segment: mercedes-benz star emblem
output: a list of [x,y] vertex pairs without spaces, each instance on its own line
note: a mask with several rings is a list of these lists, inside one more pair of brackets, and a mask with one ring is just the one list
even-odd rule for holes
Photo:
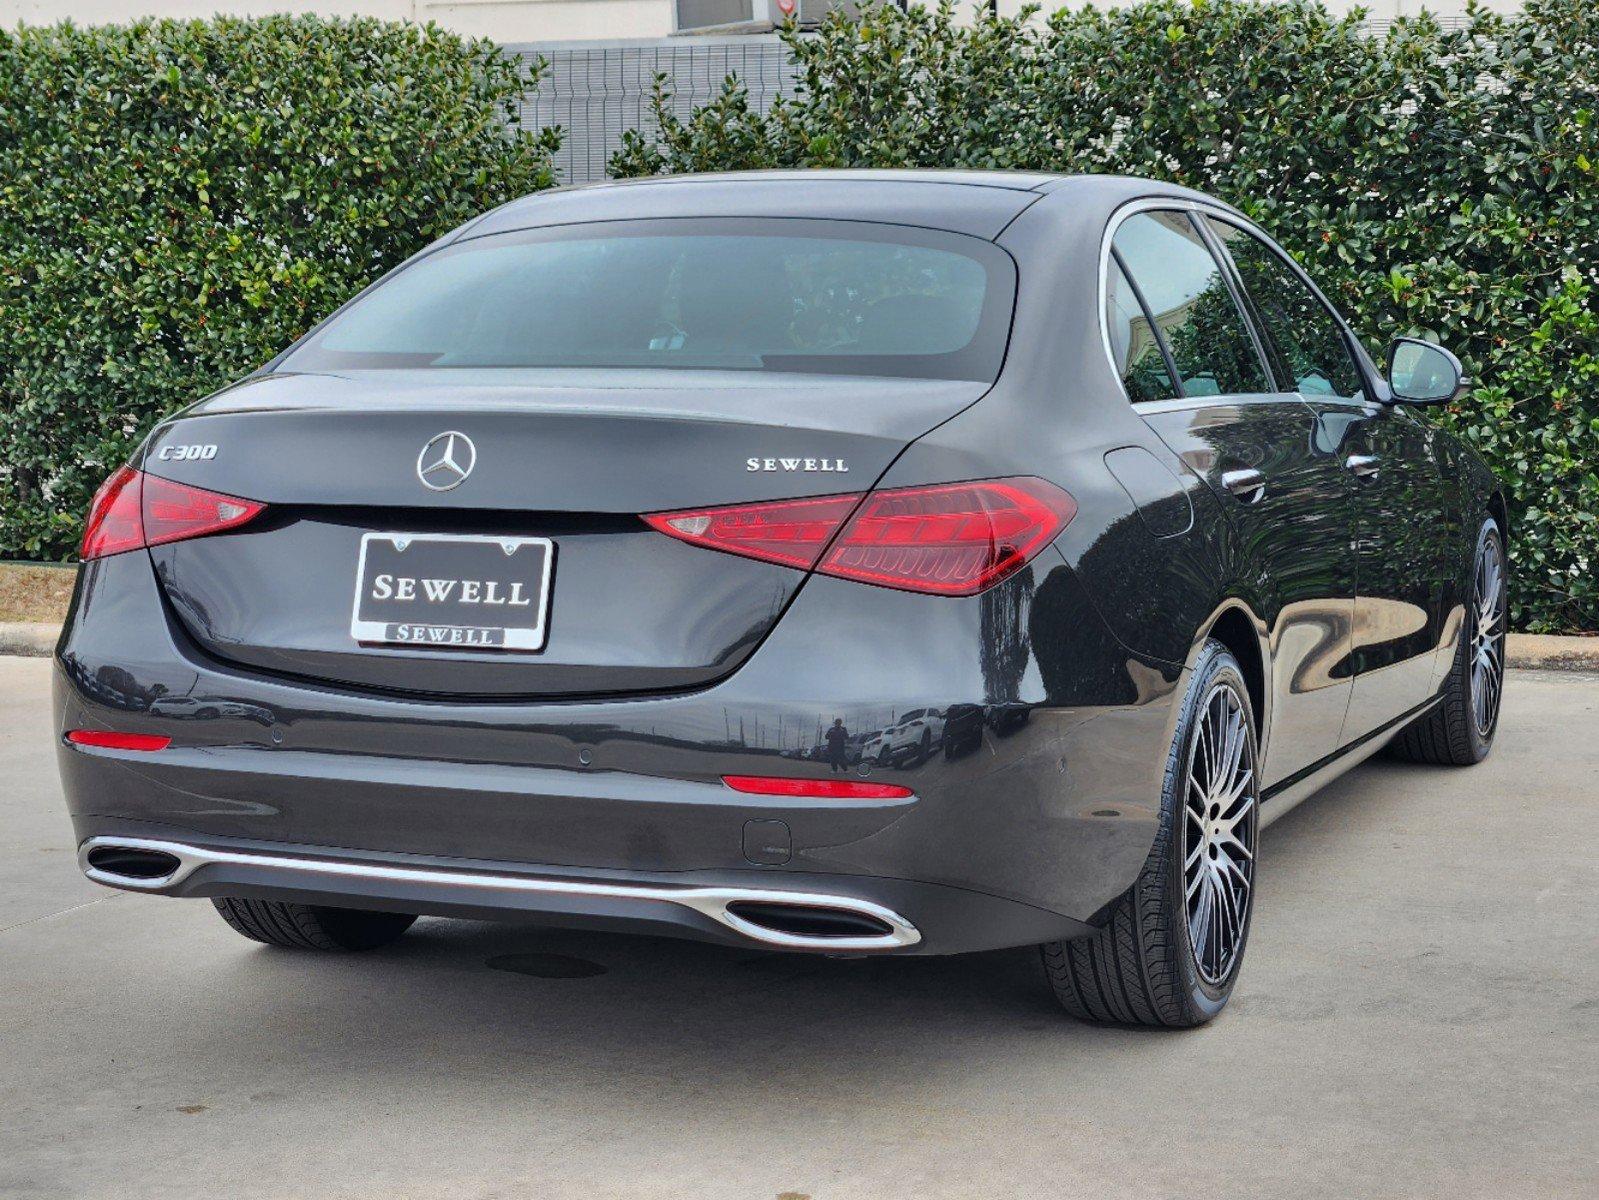
[[417,473],[421,482],[431,490],[446,491],[455,488],[470,475],[475,466],[476,452],[474,443],[468,436],[457,431],[445,431],[426,442],[417,460]]

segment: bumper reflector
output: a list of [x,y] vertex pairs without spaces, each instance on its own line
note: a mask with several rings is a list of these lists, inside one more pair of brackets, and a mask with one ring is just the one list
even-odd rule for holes
[[909,798],[914,794],[910,788],[896,785],[839,780],[757,776],[730,775],[722,777],[724,784],[736,791],[751,794],[838,799],[892,799]]
[[70,730],[66,735],[67,740],[73,744],[98,748],[150,752],[166,749],[171,743],[171,738],[166,736],[99,730]]

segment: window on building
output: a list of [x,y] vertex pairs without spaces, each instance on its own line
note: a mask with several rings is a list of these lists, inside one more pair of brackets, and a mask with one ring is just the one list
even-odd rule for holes
[[679,31],[748,23],[754,19],[754,0],[676,0],[676,26]]

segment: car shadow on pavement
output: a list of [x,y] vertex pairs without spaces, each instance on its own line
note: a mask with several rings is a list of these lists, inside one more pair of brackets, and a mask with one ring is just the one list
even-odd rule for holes
[[[512,1059],[536,1046],[540,1061],[563,1059],[580,1068],[626,1061],[628,1076],[642,1070],[795,1068],[800,1051],[816,1069],[832,1073],[861,1061],[880,1071],[896,1058],[921,1070],[929,1066],[929,1046],[939,1046],[936,1069],[947,1069],[951,1048],[1016,1032],[1035,1045],[1039,1037],[1133,1045],[1146,1033],[1081,1025],[1059,1011],[1032,947],[950,957],[832,958],[620,934],[562,930],[517,924],[423,919],[397,945],[363,955],[322,955],[240,946],[225,967],[225,991],[235,1009],[259,1008],[263,1017],[284,997],[316,996],[317,1028],[303,1037],[363,1040],[368,1022],[379,1021],[403,1043],[423,1037],[435,1062],[480,1058],[489,1047]],[[1295,842],[1317,834],[1326,820],[1307,805],[1265,836],[1273,868],[1295,871]],[[1362,805],[1367,789],[1341,787],[1333,806]],[[1272,888],[1294,889],[1292,878],[1272,878]]]
[[[398,1082],[415,1071],[417,1054],[458,1080],[523,1064],[581,1079],[603,1097],[608,1087],[631,1088],[643,1080],[691,1076],[724,1089],[759,1088],[778,1075],[794,1086],[846,1086],[897,1077],[905,1084],[960,1072],[964,1055],[1032,1054],[1042,1046],[1125,1055],[1160,1054],[1171,1038],[1206,1037],[1208,1032],[1159,1034],[1077,1023],[1057,1008],[1032,947],[950,957],[837,958],[742,949],[666,938],[553,929],[532,925],[424,919],[392,947],[359,955],[322,955],[237,945],[212,982],[227,996],[231,1019],[225,1053],[277,1058],[284,1048],[275,1038],[242,1036],[240,1031],[293,1029],[298,1052],[330,1054],[345,1074]],[[1365,766],[1283,819],[1263,839],[1268,894],[1293,895],[1296,873],[1316,870],[1320,843],[1337,838],[1338,829],[1378,815],[1360,810],[1403,802],[1403,789],[1390,787],[1396,763]]]
[[[671,1081],[695,1080],[718,1091],[724,1103],[763,1103],[775,1079],[796,1090],[833,1089],[868,1094],[876,1086],[916,1087],[960,1071],[966,1057],[1085,1040],[1136,1043],[1139,1031],[1091,1028],[1074,1022],[1055,1005],[1033,948],[948,957],[849,960],[745,950],[662,938],[555,930],[514,924],[423,920],[395,946],[358,956],[327,956],[242,946],[216,971],[211,983],[228,1007],[226,1029],[203,1019],[194,1004],[168,1031],[191,1053],[228,1058],[242,1072],[280,1068],[284,1054],[336,1067],[344,1088],[411,1088],[420,1063],[458,1088],[521,1071],[537,1072],[541,1088],[566,1082],[583,1087],[582,1104],[631,1103]],[[506,959],[532,961],[536,974],[508,968]]]

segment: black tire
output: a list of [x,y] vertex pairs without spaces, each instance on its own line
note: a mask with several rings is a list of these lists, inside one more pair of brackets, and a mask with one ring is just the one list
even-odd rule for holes
[[[1040,949],[1047,977],[1061,1005],[1074,1016],[1092,1022],[1187,1029],[1207,1022],[1225,1007],[1241,967],[1253,906],[1246,897],[1254,891],[1253,853],[1258,833],[1259,799],[1255,725],[1246,682],[1236,659],[1221,642],[1210,639],[1200,653],[1184,695],[1163,782],[1160,820],[1153,846],[1135,884],[1111,905],[1103,923],[1092,936],[1043,944]],[[1202,967],[1194,946],[1185,891],[1184,850],[1189,840],[1190,775],[1196,771],[1196,746],[1202,717],[1220,688],[1228,714],[1243,713],[1241,756],[1247,756],[1248,787],[1230,811],[1246,814],[1239,829],[1248,855],[1245,899],[1228,959]],[[1215,855],[1204,841],[1197,849],[1199,873]]]
[[288,948],[333,951],[358,951],[378,948],[397,940],[417,920],[416,915],[315,906],[286,902],[236,898],[215,898],[212,903],[225,921],[241,935],[266,944]]
[[[1491,752],[1499,716],[1499,697],[1503,690],[1504,652],[1508,611],[1508,569],[1502,534],[1496,522],[1488,518],[1479,529],[1466,608],[1466,616],[1454,659],[1442,685],[1442,702],[1398,733],[1386,748],[1390,756],[1405,761],[1444,765],[1475,765]],[[1494,675],[1492,700],[1486,723],[1479,722],[1473,685],[1473,665],[1481,642],[1493,658],[1487,669]],[[1497,591],[1490,607],[1498,616],[1484,629],[1482,597],[1479,593],[1487,555],[1495,555],[1499,565]]]

